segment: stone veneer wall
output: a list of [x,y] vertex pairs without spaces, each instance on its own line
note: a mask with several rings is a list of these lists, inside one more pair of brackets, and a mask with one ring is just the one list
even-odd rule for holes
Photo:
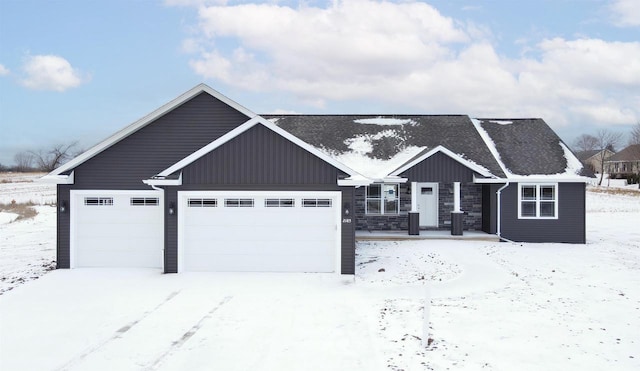
[[[470,183],[465,184],[461,184],[461,210],[465,213],[463,230],[482,230],[482,185]],[[453,190],[453,183],[440,183],[439,192],[439,223],[440,229],[449,229],[451,225],[451,216],[450,214],[453,210],[454,203]]]
[[[355,208],[356,230],[408,230],[408,213],[411,208],[410,182],[405,184],[400,184],[399,190],[400,198],[400,213],[391,215],[365,215],[365,187],[357,188],[355,192],[356,199],[355,204]],[[482,186],[476,184],[470,183],[461,185],[461,209],[465,212],[464,223],[464,230],[482,230]],[[439,183],[439,229],[449,229],[451,224],[451,218],[450,214],[453,209],[453,183]]]

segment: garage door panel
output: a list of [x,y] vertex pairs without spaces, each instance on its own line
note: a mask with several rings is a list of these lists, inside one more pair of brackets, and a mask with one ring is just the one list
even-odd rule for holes
[[[339,192],[320,192],[316,194],[291,192],[257,193],[248,192],[238,192],[228,195],[223,192],[186,192],[182,195],[181,212],[182,223],[179,227],[182,242],[179,248],[183,255],[183,270],[244,271],[330,272],[336,270],[336,250],[339,245],[339,231],[338,227],[339,211],[336,207],[339,203]],[[331,207],[302,207],[302,198],[322,198],[331,200]],[[216,207],[189,207],[188,197],[216,199]],[[225,199],[254,199],[253,207],[226,207]],[[268,198],[271,206],[279,199],[294,200],[274,207],[266,207]]]
[[162,193],[153,191],[72,191],[73,255],[73,267],[148,267],[161,268],[163,260],[164,230],[164,218],[162,204]]

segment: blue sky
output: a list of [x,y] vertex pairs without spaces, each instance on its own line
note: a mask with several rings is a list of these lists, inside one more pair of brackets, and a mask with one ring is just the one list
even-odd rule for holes
[[640,0],[434,1],[264,1],[178,0],[156,1],[59,1],[1,0],[0,5],[0,164],[12,164],[15,153],[78,140],[85,149],[203,81],[254,112],[343,113],[462,113],[477,117],[542,117],[569,143],[578,135],[604,128],[626,133],[640,120]]

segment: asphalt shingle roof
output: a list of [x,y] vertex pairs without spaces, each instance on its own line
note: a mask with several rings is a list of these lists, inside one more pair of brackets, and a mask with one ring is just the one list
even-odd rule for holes
[[607,161],[640,161],[640,144],[637,144],[629,146],[617,153],[608,158]]

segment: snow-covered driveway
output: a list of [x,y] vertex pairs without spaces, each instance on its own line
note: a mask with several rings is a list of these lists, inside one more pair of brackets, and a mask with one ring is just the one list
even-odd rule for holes
[[14,290],[0,302],[1,324],[0,369],[7,370],[254,370],[304,370],[378,369],[386,362],[377,359],[375,339],[377,323],[369,314],[367,299],[353,290],[353,285],[333,275],[259,274],[196,274],[162,275],[158,271],[126,270],[77,269],[55,271],[38,280],[29,282]]

